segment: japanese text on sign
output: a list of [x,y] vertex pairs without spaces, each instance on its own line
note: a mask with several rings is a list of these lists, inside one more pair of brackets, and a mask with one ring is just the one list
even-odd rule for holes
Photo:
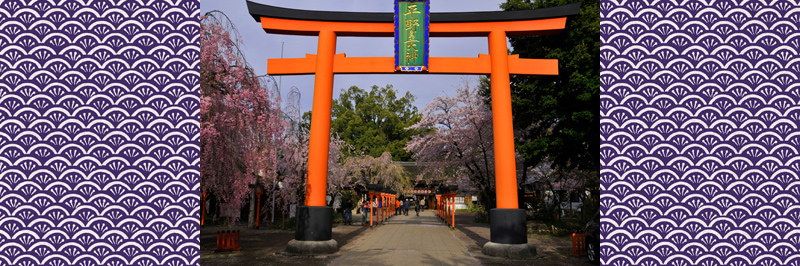
[[428,7],[426,1],[398,1],[396,8],[395,16],[397,20],[395,32],[396,34],[396,65],[399,71],[421,71],[426,69],[427,65],[426,54],[427,56],[427,9]]

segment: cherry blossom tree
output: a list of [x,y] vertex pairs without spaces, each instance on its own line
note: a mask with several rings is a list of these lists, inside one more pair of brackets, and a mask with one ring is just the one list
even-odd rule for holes
[[353,185],[356,180],[353,175],[349,174],[344,166],[346,159],[346,154],[352,154],[355,148],[339,137],[339,135],[335,133],[331,133],[331,138],[329,148],[328,165],[327,194],[332,199],[326,204],[331,207],[336,197],[342,194],[340,190]]
[[[309,137],[308,127],[303,124],[299,114],[299,93],[292,93],[285,109],[286,132],[279,153],[279,179],[284,187],[279,192],[285,211],[293,204],[299,204],[305,196],[305,184],[307,176],[307,168]],[[345,155],[353,153],[353,146],[348,144],[336,134],[331,132],[329,147],[328,180],[327,195],[331,196],[331,200],[327,205],[332,205],[333,201],[343,188],[351,186],[354,180],[343,167]]]
[[485,207],[489,207],[489,200],[494,198],[494,156],[491,111],[485,102],[485,98],[480,96],[476,88],[470,88],[469,82],[465,82],[463,86],[457,89],[455,97],[443,96],[438,96],[422,110],[423,119],[409,128],[424,131],[433,128],[433,132],[416,136],[409,142],[406,148],[418,162],[426,162],[430,164],[421,175],[432,174],[452,176],[451,182],[463,186],[468,185],[479,192],[479,200]]
[[355,178],[353,185],[361,186],[365,189],[368,184],[376,184],[383,187],[399,191],[410,187],[410,181],[401,165],[392,160],[392,156],[388,151],[382,153],[381,157],[373,157],[369,155],[360,155],[349,157],[344,161],[343,168],[347,174]]
[[285,125],[281,120],[280,97],[274,92],[275,84],[270,80],[259,78],[245,60],[239,48],[240,42],[235,30],[225,16],[219,12],[210,12],[201,17],[201,31],[199,40],[201,51],[199,60],[201,92],[200,101],[201,131],[200,136],[201,148],[200,161],[202,186],[217,198],[222,210],[237,210],[229,213],[232,223],[239,218],[239,210],[249,196],[249,184],[256,182],[264,183],[275,179],[277,167],[276,151],[280,144],[280,137]]
[[286,136],[281,146],[280,153],[279,169],[280,173],[279,178],[281,184],[281,188],[278,192],[280,204],[285,214],[288,214],[289,208],[292,204],[297,204],[303,201],[305,194],[305,185],[307,173],[308,141],[308,134],[301,132]]
[[286,104],[284,108],[283,121],[285,125],[282,137],[282,141],[278,150],[278,179],[271,185],[270,193],[275,195],[278,207],[284,217],[288,217],[291,205],[302,202],[305,194],[305,186],[307,171],[307,164],[309,135],[308,128],[300,118],[301,102],[299,89],[293,86],[288,94]]

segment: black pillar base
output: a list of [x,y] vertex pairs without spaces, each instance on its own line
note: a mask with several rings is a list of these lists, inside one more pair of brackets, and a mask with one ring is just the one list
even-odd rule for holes
[[526,213],[524,209],[498,209],[497,208],[489,210],[490,218],[490,234],[491,242],[499,244],[527,244],[527,226],[525,221]]
[[332,207],[322,206],[324,207],[312,206],[298,206],[297,211],[295,240],[302,241],[327,241],[332,239],[332,221],[333,211]]

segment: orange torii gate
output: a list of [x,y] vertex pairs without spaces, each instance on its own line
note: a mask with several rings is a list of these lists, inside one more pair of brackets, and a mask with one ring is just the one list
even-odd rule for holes
[[[268,59],[268,75],[290,75],[315,74],[305,206],[298,207],[295,240],[290,241],[287,251],[299,253],[330,253],[338,250],[338,245],[331,237],[331,210],[325,203],[327,182],[329,138],[334,74],[377,74],[400,73],[461,74],[490,74],[495,155],[497,208],[490,210],[491,224],[491,240],[484,248],[484,253],[500,256],[509,256],[503,245],[527,244],[524,210],[518,208],[509,74],[528,75],[558,75],[558,59],[525,59],[507,53],[507,36],[518,36],[556,34],[565,28],[567,16],[579,14],[580,3],[542,9],[511,11],[442,13],[425,13],[425,45],[427,50],[427,37],[488,37],[489,55],[480,54],[474,58],[449,58],[425,57],[425,66],[415,72],[402,72],[396,57],[347,57],[343,54],[335,54],[337,37],[347,36],[368,37],[396,37],[397,13],[373,13],[314,11],[281,8],[247,1],[248,9],[253,17],[267,33],[293,35],[318,36],[317,55],[307,54],[305,58]],[[397,12],[398,2],[423,2],[428,6],[427,0],[395,0],[395,8]],[[302,243],[307,241],[326,243]],[[308,246],[314,246],[310,252]]]

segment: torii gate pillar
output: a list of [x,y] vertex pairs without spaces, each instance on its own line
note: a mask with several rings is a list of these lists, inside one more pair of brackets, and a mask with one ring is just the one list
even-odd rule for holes
[[[491,68],[490,81],[492,102],[493,132],[495,154],[495,180],[497,208],[489,210],[490,220],[490,238],[489,247],[495,247],[491,243],[500,243],[499,250],[504,251],[508,249],[503,245],[519,245],[527,244],[527,225],[525,221],[526,215],[525,209],[519,209],[518,204],[516,163],[514,141],[509,70],[508,66],[507,39],[505,31],[496,30],[489,33],[489,51],[491,59]],[[530,245],[525,245],[524,251],[535,254],[535,248]],[[496,251],[486,255],[493,255],[497,256]],[[503,252],[499,252],[502,257]]]
[[338,243],[332,237],[332,225],[333,209],[326,204],[326,196],[331,115],[333,80],[334,74],[333,70],[337,36],[334,31],[324,29],[319,31],[318,45],[316,63],[312,115],[310,132],[305,206],[297,206],[295,239],[290,242],[286,250],[292,253],[307,254],[332,253],[338,251]]
[[[554,59],[522,59],[517,55],[507,55],[506,36],[516,36],[554,34],[565,28],[567,16],[579,14],[580,2],[558,7],[516,11],[449,13],[430,13],[430,27],[424,29],[432,37],[488,37],[490,55],[480,55],[476,58],[427,58],[421,73],[491,75],[491,86],[496,182],[497,208],[490,210],[490,242],[485,245],[483,251],[487,255],[519,258],[536,254],[535,248],[528,243],[524,209],[518,209],[516,174],[509,74],[528,75],[558,75],[558,61]],[[301,58],[268,59],[268,75],[284,75],[315,74],[305,206],[298,207],[295,240],[291,240],[286,250],[293,253],[309,254],[332,253],[338,251],[338,245],[332,238],[332,209],[326,206],[326,195],[333,78],[334,74],[378,74],[403,73],[393,57],[348,58],[343,54],[335,54],[337,36],[380,37],[395,37],[395,14],[311,11],[281,8],[247,2],[250,13],[267,33],[315,36],[319,36],[318,53]],[[423,0],[395,0],[418,2]]]

